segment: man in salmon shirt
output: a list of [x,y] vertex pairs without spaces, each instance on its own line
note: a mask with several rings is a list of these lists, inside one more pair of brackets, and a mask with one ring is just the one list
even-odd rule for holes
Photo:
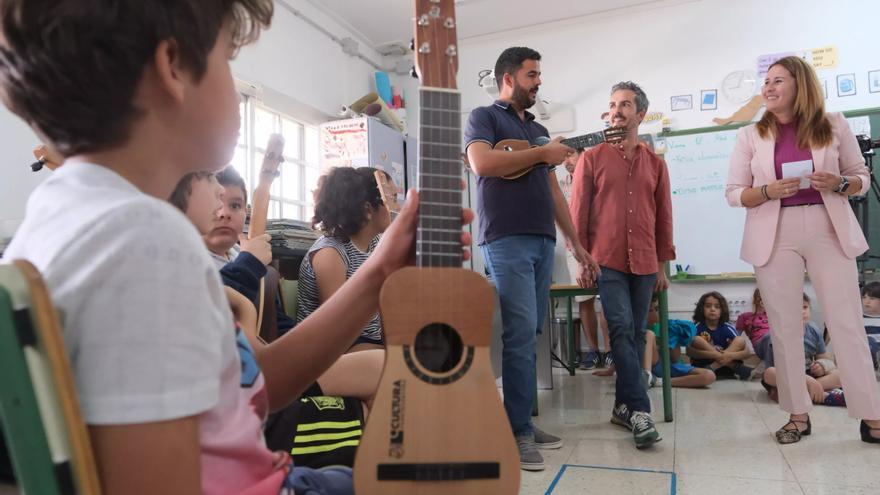
[[[672,236],[672,213],[668,171],[664,161],[638,139],[638,128],[647,111],[648,101],[644,91],[635,83],[628,81],[612,86],[609,108],[610,125],[627,129],[627,137],[617,145],[603,143],[583,153],[575,171],[570,209],[579,240],[601,266],[597,281],[604,314],[608,324],[613,358],[617,369],[616,398],[611,421],[633,431],[636,448],[646,448],[661,440],[650,414],[650,402],[643,384],[641,367],[645,346],[646,319],[653,291],[668,287],[663,263],[675,258]],[[593,277],[588,266],[582,265],[579,280],[589,280]]]

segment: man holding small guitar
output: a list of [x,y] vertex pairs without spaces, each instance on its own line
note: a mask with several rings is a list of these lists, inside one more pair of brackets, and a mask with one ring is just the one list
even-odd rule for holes
[[[539,139],[547,140],[548,132],[527,109],[534,105],[540,83],[540,53],[526,47],[511,47],[500,55],[495,66],[495,75],[500,91],[500,98],[493,105],[477,108],[471,112],[464,134],[467,158],[477,178],[477,210],[479,218],[479,243],[490,275],[499,293],[503,326],[503,348],[502,367],[504,404],[519,450],[522,469],[544,470],[543,458],[537,449],[556,449],[562,446],[562,439],[539,430],[530,423],[535,384],[536,337],[546,316],[553,264],[555,237],[554,218],[562,230],[576,259],[597,272],[598,266],[578,241],[560,186],[547,165],[559,164],[575,150],[556,139],[540,147],[529,147],[528,143],[538,144]],[[525,149],[494,149],[499,142],[512,139],[526,141]],[[506,178],[524,170],[529,169],[515,178]]]
[[652,293],[668,287],[663,263],[676,258],[672,237],[672,211],[668,171],[665,162],[638,140],[638,128],[647,111],[648,100],[643,90],[636,84],[628,81],[613,85],[609,106],[611,125],[627,129],[626,138],[618,145],[602,144],[583,153],[576,167],[572,189],[571,210],[580,243],[587,248],[601,266],[601,272],[597,277],[583,266],[578,282],[584,287],[597,281],[604,315],[608,323],[613,359],[617,370],[616,398],[611,422],[632,430],[637,448],[645,448],[660,440],[650,413],[650,402],[642,382],[641,366],[645,349],[646,321]]

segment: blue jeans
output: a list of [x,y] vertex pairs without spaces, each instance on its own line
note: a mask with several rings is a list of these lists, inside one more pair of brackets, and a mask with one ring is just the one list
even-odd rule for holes
[[289,494],[291,489],[295,495],[354,495],[352,472],[351,468],[343,466],[334,466],[317,469],[302,467],[292,467],[282,486],[281,494]]
[[611,344],[611,350],[616,369],[616,404],[624,403],[631,412],[639,411],[650,412],[650,402],[641,379],[641,372],[645,354],[647,316],[656,279],[656,274],[644,275],[636,275],[622,272],[602,266],[598,286],[603,313],[607,322]]
[[536,342],[547,314],[555,245],[554,238],[540,235],[510,235],[480,246],[492,281],[499,293],[503,330],[502,373],[504,404],[514,435],[520,436],[532,433],[531,416],[536,384]]

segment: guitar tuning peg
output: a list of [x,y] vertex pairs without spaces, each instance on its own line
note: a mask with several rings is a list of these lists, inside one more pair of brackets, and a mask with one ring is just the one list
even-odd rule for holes
[[418,78],[418,75],[416,71],[415,67],[412,67],[410,71],[410,75],[414,78]]
[[416,50],[415,49],[415,43],[414,38],[411,38],[409,44],[409,49],[412,51]]

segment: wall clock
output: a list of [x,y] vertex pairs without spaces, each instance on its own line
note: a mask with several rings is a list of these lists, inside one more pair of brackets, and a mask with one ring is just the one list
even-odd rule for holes
[[721,86],[721,91],[724,96],[729,102],[737,105],[741,105],[749,101],[755,94],[758,87],[758,80],[757,75],[754,71],[744,70],[737,70],[726,75],[723,80]]

